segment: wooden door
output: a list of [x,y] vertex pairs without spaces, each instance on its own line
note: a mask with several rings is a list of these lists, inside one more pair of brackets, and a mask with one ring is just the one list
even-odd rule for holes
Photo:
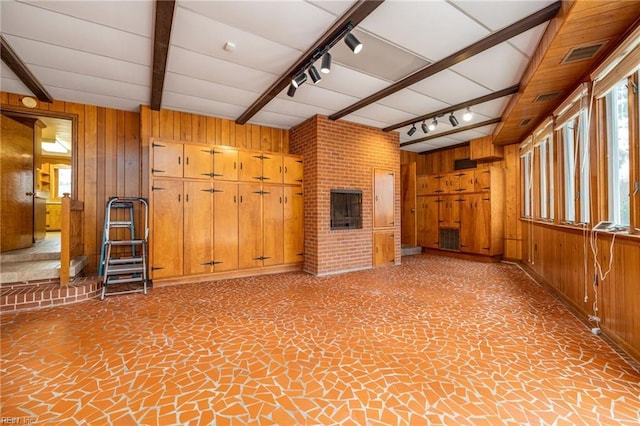
[[439,197],[434,196],[430,196],[426,198],[425,219],[424,238],[424,243],[423,247],[432,248],[439,248],[439,208],[441,201]]
[[212,149],[206,145],[188,144],[184,144],[184,169],[183,173],[185,178],[199,178],[209,179],[214,176],[213,167]]
[[395,240],[393,231],[378,231],[373,234],[374,255],[373,258],[374,267],[392,264],[395,264]]
[[476,176],[475,183],[475,192],[486,192],[490,190],[491,173],[489,168],[484,169],[480,169],[476,171],[475,178]]
[[183,181],[163,179],[154,179],[151,192],[152,214],[150,235],[151,257],[151,278],[153,279],[183,275]]
[[223,271],[238,269],[238,184],[229,182],[214,182],[214,249],[215,271]]
[[395,177],[393,172],[389,170],[379,169],[374,169],[374,219],[373,228],[385,228],[394,226],[394,185]]
[[460,228],[460,204],[459,197],[455,195],[446,195],[441,197],[441,201],[439,204],[439,218],[440,228]]
[[491,249],[490,244],[490,200],[487,194],[476,193],[464,196],[461,205],[460,250],[464,252],[480,254],[490,254]]
[[263,256],[262,236],[263,232],[262,227],[262,184],[238,184],[239,203],[238,208],[238,235],[239,247],[238,256],[239,268],[251,268],[263,266],[262,256]]
[[238,151],[239,162],[238,179],[245,182],[262,182],[262,153],[254,151]]
[[266,154],[266,153],[262,155],[262,179],[264,183],[274,183],[279,184],[283,182],[283,156],[278,154],[272,153]]
[[[208,181],[184,181],[184,275],[209,273],[213,271],[213,247],[212,243],[213,231],[213,206],[212,183]],[[185,167],[187,157],[185,153]]]
[[302,157],[287,155],[283,155],[283,183],[287,184],[300,185],[303,183],[303,174],[304,174]]
[[182,159],[183,155],[183,145],[176,143],[159,142],[153,141],[151,145],[151,171],[153,176],[164,177],[183,177],[183,163]]
[[417,228],[416,205],[416,162],[401,165],[401,210],[402,214],[401,219],[401,243],[416,247],[417,241]]
[[465,170],[458,173],[458,187],[457,192],[461,194],[469,193],[475,191],[475,174],[473,170]]
[[428,196],[418,196],[416,203],[416,242],[418,246],[426,247],[427,243],[426,241],[427,211],[428,205],[427,207]]
[[282,186],[273,186],[263,185],[263,254],[265,266],[282,264],[284,257],[284,196]]
[[302,187],[298,186],[289,186],[284,188],[284,263],[293,263],[302,262],[304,258],[304,227],[303,196]]
[[237,181],[238,179],[238,167],[239,169],[238,151],[235,149],[227,147],[216,147],[213,151],[213,157],[214,177],[215,179]]
[[1,221],[0,252],[29,247],[34,243],[34,166],[33,162],[34,150],[33,142],[34,138],[33,127],[30,127],[4,115],[1,115],[1,140],[0,165],[2,174],[1,193]]

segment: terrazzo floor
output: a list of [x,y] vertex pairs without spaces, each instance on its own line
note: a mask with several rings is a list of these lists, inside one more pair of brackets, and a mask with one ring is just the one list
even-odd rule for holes
[[405,257],[402,265],[327,277],[294,273],[152,289],[148,295],[132,294],[42,310],[2,315],[1,416],[26,424],[164,425],[181,424],[380,425],[471,424],[628,425],[640,423],[640,374],[553,297],[514,265],[480,263],[429,255]]

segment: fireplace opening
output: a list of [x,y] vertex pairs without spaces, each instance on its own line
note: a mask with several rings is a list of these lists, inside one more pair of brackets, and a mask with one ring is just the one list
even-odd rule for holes
[[362,190],[345,190],[331,189],[331,230],[344,229],[362,229]]

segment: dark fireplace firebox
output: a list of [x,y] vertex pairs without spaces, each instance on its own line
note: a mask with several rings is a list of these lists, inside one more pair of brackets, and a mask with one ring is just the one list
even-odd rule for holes
[[346,229],[362,229],[362,190],[345,190],[331,189],[331,230]]

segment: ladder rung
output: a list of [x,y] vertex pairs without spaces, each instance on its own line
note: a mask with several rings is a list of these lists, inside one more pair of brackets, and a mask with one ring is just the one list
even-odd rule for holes
[[108,222],[108,226],[111,227],[128,227],[134,224],[130,221],[110,221],[112,222]]
[[114,208],[133,208],[133,203],[129,202],[113,202],[115,203],[111,203],[111,207]]
[[143,257],[127,257],[123,258],[113,258],[109,259],[108,263],[109,265],[126,264],[134,264],[139,263],[143,261]]
[[142,277],[135,277],[115,278],[111,278],[111,277],[107,279],[106,285],[121,283],[140,282],[144,282],[144,281]]
[[104,243],[110,244],[115,246],[134,245],[141,245],[146,241],[144,240],[109,240]]
[[114,275],[129,274],[140,273],[144,272],[143,266],[138,264],[117,264],[115,265],[111,265],[106,268],[105,273],[108,276]]

